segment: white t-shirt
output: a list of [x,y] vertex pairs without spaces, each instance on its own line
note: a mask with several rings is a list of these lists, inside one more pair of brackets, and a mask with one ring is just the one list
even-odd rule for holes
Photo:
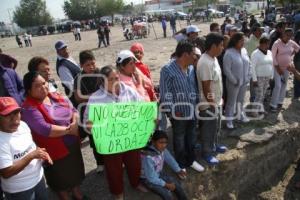
[[[205,52],[200,58],[197,65],[197,76],[200,96],[200,103],[203,103],[208,102],[203,92],[202,81],[206,81],[210,80],[212,81],[211,88],[212,94],[210,94],[214,99],[217,105],[220,106],[222,103],[222,94],[223,90],[222,83],[222,76],[220,67],[217,58],[213,58],[207,54]],[[202,105],[200,106],[200,110],[205,110],[209,108],[210,107],[207,103],[207,105]]]
[[252,70],[252,77],[253,81],[257,81],[257,77],[265,77],[272,78],[273,76],[274,71],[273,70],[273,61],[272,52],[269,50],[268,49],[266,56],[260,49],[256,49],[252,54],[251,56]]
[[[12,166],[14,162],[21,159],[25,156],[30,152],[36,149],[36,146],[32,139],[31,132],[28,126],[25,122],[21,121],[17,131],[13,133],[7,133],[0,131],[0,169],[3,169]],[[30,189],[34,187],[39,183],[43,176],[42,160],[34,159],[19,173],[7,179],[1,178],[1,182],[3,191],[10,193],[15,193],[25,191]]]

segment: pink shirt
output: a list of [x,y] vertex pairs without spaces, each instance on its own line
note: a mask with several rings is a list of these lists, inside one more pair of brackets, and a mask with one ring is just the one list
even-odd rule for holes
[[274,66],[276,66],[278,65],[281,69],[286,70],[289,65],[293,62],[293,55],[298,52],[300,48],[298,44],[292,40],[289,40],[288,43],[285,43],[280,40],[282,39],[278,39],[273,45],[272,48],[273,62]]
[[132,77],[127,76],[123,74],[119,73],[119,77],[121,82],[122,82],[126,85],[132,88],[136,91],[137,91],[140,96],[141,96],[144,101],[150,102],[150,98],[146,90],[143,86],[142,81],[138,81],[136,80]]

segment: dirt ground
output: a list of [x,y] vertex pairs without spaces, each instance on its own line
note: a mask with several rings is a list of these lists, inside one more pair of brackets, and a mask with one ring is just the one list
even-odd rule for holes
[[[55,70],[56,53],[54,47],[56,40],[63,40],[67,43],[72,56],[78,62],[78,56],[80,51],[88,49],[93,50],[96,57],[98,68],[106,65],[115,63],[117,53],[121,50],[130,48],[131,44],[136,41],[126,41],[122,33],[122,27],[116,26],[111,29],[111,45],[106,48],[97,48],[98,43],[96,31],[81,32],[82,41],[75,41],[72,33],[35,37],[32,38],[33,47],[29,48],[19,48],[16,43],[15,38],[0,38],[0,48],[2,48],[3,52],[13,56],[18,60],[17,72],[22,77],[27,71],[27,64],[31,57],[36,56],[42,56],[48,59],[52,68],[52,74],[55,79],[59,80]],[[171,36],[171,31],[168,25],[168,38],[163,38],[162,26],[158,23],[153,23],[154,30],[151,25],[151,32],[148,38],[136,40],[144,45],[145,51],[144,62],[150,66],[152,72],[154,83],[158,85],[159,77],[159,73],[162,66],[168,62],[171,54],[174,50],[176,46],[176,42]],[[298,126],[299,118],[299,112],[294,112],[295,108],[299,110],[299,101],[292,101],[290,92],[284,106],[285,112],[278,115],[271,115],[261,122],[250,123],[250,125],[239,125],[237,131],[233,133],[224,131],[224,135],[234,136],[251,131],[254,127],[261,126],[270,128],[272,130],[294,127]],[[96,165],[90,148],[87,141],[84,141],[82,149],[85,165],[85,171],[87,176],[82,186],[83,192],[89,195],[93,199],[100,199],[102,200],[111,199],[107,186],[104,174],[96,174],[95,169]],[[300,199],[300,192],[292,190],[295,177],[300,176],[296,174],[292,164],[280,183],[273,183],[274,187],[259,196],[264,199]],[[160,199],[150,193],[144,194],[134,191],[130,187],[126,187],[125,194],[128,199]],[[200,35],[204,35],[208,33],[210,23],[192,23],[200,26],[201,31]],[[223,142],[233,149],[237,148],[236,139],[225,139]],[[178,21],[177,29],[186,27],[186,21]],[[288,190],[290,195],[285,196],[283,191]],[[216,22],[222,23],[224,19],[217,19]],[[52,192],[51,199],[56,199]],[[158,38],[157,40],[155,36],[154,29]],[[232,152],[226,155],[232,156]],[[259,198],[255,194],[254,199]],[[226,160],[226,156],[221,159]]]
[[[79,52],[86,49],[93,50],[97,61],[97,66],[100,67],[110,64],[115,64],[117,54],[120,50],[129,49],[132,43],[137,41],[143,44],[145,49],[145,53],[144,62],[150,66],[153,76],[154,81],[156,84],[159,80],[159,69],[168,62],[171,54],[175,49],[176,45],[176,40],[171,37],[171,28],[168,26],[167,38],[163,38],[163,32],[160,23],[153,23],[150,29],[150,34],[148,38],[126,41],[123,35],[121,26],[117,25],[111,28],[111,45],[106,48],[102,47],[97,49],[98,41],[96,30],[81,32],[82,41],[75,41],[72,33],[68,33],[35,37],[32,37],[33,47],[21,48],[18,47],[14,37],[8,38],[0,38],[0,48],[2,48],[3,52],[13,56],[18,60],[18,65],[17,72],[22,76],[27,70],[28,61],[34,56],[42,56],[48,59],[52,67],[52,75],[58,80],[55,70],[56,54],[54,45],[57,40],[64,40],[67,44],[73,58],[77,61],[79,61]],[[207,23],[198,25],[202,31],[200,35],[205,35],[209,29],[209,24]],[[186,27],[186,21],[177,21],[177,29],[180,30],[182,28]],[[154,29],[156,34],[158,39],[155,38]],[[222,21],[220,18],[218,21]]]

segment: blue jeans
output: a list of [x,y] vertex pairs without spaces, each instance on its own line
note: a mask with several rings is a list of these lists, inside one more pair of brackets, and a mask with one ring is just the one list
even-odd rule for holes
[[190,167],[195,160],[196,156],[195,155],[195,146],[197,138],[196,133],[196,120],[180,120],[170,119],[172,125],[173,137],[173,145],[175,156],[175,158],[181,168],[185,168]]
[[[142,183],[150,190],[161,197],[164,200],[174,200],[172,192],[166,188],[162,186],[156,185],[149,182],[145,179],[141,179]],[[164,180],[167,183],[174,183],[176,187],[175,191],[174,192],[178,200],[186,200],[188,199],[183,189],[178,181],[172,177],[162,174],[160,174],[160,178]]]
[[34,187],[28,190],[16,193],[9,193],[5,192],[5,196],[7,200],[48,200],[48,196],[46,188],[46,186],[44,178],[42,178],[40,182]]

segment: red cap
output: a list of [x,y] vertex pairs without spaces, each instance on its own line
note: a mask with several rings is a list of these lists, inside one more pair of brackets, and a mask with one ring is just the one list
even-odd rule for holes
[[17,102],[16,101],[16,100],[10,97],[0,97],[0,115],[5,116],[13,112],[14,111],[21,109]]
[[144,52],[144,49],[142,44],[141,43],[137,43],[137,42],[133,44],[130,49],[132,52],[139,51]]

